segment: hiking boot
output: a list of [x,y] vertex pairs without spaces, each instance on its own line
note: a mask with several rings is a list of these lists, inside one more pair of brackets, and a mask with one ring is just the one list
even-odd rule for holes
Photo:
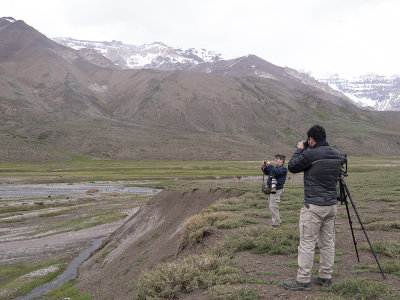
[[327,279],[318,277],[313,277],[312,280],[313,283],[320,285],[324,287],[327,287],[331,285],[332,283],[332,282],[331,278]]
[[286,289],[294,291],[308,291],[312,290],[311,283],[312,282],[305,283],[301,283],[296,280],[292,281],[283,281],[283,287]]

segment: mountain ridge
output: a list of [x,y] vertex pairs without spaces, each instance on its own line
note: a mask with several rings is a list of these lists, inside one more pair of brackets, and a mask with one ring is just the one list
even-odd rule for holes
[[[198,50],[192,48],[187,50],[183,50],[171,47],[159,42],[138,46],[125,44],[119,41],[105,42],[96,42],[84,41],[68,38],[54,38],[55,42],[77,49],[84,47],[94,49],[109,59],[114,63],[124,68],[154,68],[162,70],[181,70],[222,73],[238,76],[255,76],[269,78],[274,78],[272,74],[263,71],[249,66],[247,70],[241,70],[241,72],[233,72],[227,69],[223,70],[224,61],[229,62],[237,62],[245,57],[254,56],[252,55],[230,59],[225,59],[221,54],[214,51],[208,51],[204,49]],[[382,110],[389,110],[400,111],[400,76],[387,77],[378,75],[366,75],[360,76],[351,80],[343,78],[336,74],[325,78],[319,77],[315,79],[308,75],[299,72],[293,69],[286,67],[286,72],[289,76],[293,76],[301,80],[307,84],[311,84],[329,93],[337,94],[342,93],[357,105],[365,109]],[[158,46],[164,49],[157,49]],[[214,65],[219,63],[219,67]]]
[[[304,138],[304,132],[315,123],[325,125],[334,145],[347,153],[398,155],[400,140],[398,129],[400,122],[400,114],[380,114],[360,110],[340,94],[329,93],[287,73],[285,69],[269,63],[255,56],[247,56],[240,60],[215,62],[218,70],[214,73],[195,71],[144,69],[120,69],[103,57],[82,54],[82,50],[75,50],[53,42],[25,23],[11,23],[0,18],[0,22],[8,22],[8,26],[0,30],[0,53],[9,52],[0,58],[0,152],[2,160],[39,160],[70,159],[76,155],[92,158],[121,159],[208,159],[226,160],[255,159],[273,154],[278,150],[285,153],[291,153],[297,141]],[[275,78],[255,76],[250,73],[239,76],[225,73],[227,66],[231,72],[252,71],[251,65]]]
[[204,62],[217,61],[221,59],[221,54],[213,51],[208,51],[204,49],[198,49],[192,48],[185,50],[168,46],[160,42],[155,42],[151,44],[146,44],[138,46],[127,44],[114,40],[110,42],[100,41],[95,41],[79,40],[67,37],[57,37],[52,39],[60,44],[67,46],[76,50],[79,50],[84,48],[93,49],[104,56],[115,64],[123,68],[135,69],[142,68],[156,68],[162,70],[184,70],[196,64]]
[[396,111],[400,111],[400,76],[392,75],[394,76],[384,76],[373,74],[368,74],[348,79],[342,78],[336,74],[334,74],[328,77],[318,79],[324,83],[343,93],[356,103],[362,107],[380,111],[391,110]]

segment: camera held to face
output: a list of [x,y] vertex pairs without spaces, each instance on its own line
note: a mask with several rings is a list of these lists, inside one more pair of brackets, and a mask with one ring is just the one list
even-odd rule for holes
[[276,193],[276,189],[277,181],[274,177],[272,177],[271,182],[271,193],[274,194]]
[[304,149],[305,149],[309,148],[309,144],[308,139],[305,141],[303,141],[303,145]]

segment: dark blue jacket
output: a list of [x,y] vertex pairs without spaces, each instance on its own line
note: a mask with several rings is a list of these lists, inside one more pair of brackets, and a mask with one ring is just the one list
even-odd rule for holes
[[315,204],[321,206],[335,205],[337,202],[337,193],[336,189],[338,181],[339,172],[341,165],[341,159],[340,152],[330,146],[326,141],[316,144],[313,148],[303,149],[296,149],[288,164],[289,171],[293,173],[298,173],[304,171],[304,195],[305,203]]
[[287,168],[283,165],[274,167],[273,165],[269,164],[267,167],[263,166],[261,168],[264,174],[268,175],[267,184],[269,186],[271,186],[271,181],[273,176],[277,181],[277,184],[276,189],[278,190],[283,189],[287,174]]

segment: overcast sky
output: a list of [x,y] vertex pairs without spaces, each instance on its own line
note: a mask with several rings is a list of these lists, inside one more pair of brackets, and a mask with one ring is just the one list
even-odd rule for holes
[[287,66],[303,72],[311,72],[315,76],[320,76],[325,73],[338,73],[343,76],[349,76],[370,73],[385,75],[400,74],[400,41],[398,33],[400,26],[400,0],[202,0],[18,0],[0,0],[0,16],[10,16],[24,21],[48,37],[70,37],[78,39],[106,41],[118,40],[128,44],[141,45],[158,41],[174,47],[189,48],[203,48],[219,52],[226,58],[232,58],[250,54],[254,54],[278,66]]

